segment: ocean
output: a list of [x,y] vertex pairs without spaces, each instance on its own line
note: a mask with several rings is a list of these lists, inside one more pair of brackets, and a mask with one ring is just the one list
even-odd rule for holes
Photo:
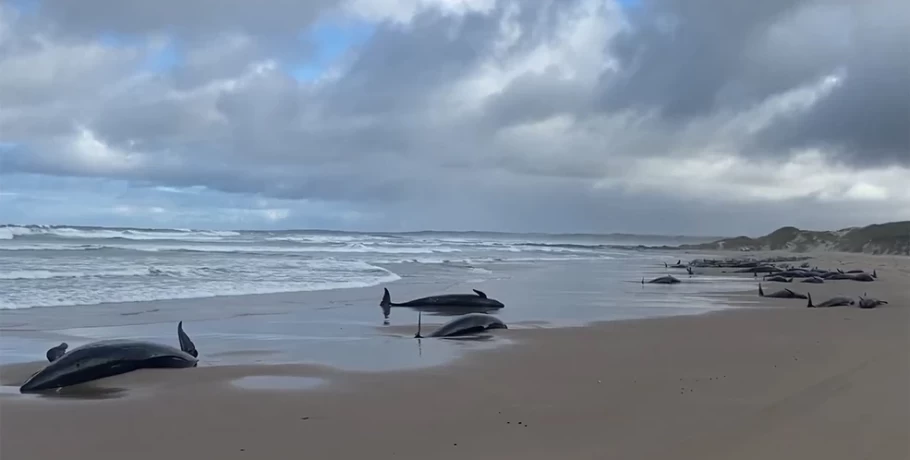
[[[326,231],[229,231],[0,225],[0,363],[42,359],[47,348],[65,340],[71,347],[102,338],[127,337],[173,342],[177,321],[182,321],[208,363],[245,363],[255,350],[256,362],[311,362],[358,369],[405,367],[447,360],[465,345],[424,345],[416,357],[399,327],[415,325],[417,313],[393,309],[390,325],[384,324],[379,303],[383,287],[389,288],[394,302],[439,293],[471,292],[474,287],[507,304],[497,315],[513,327],[559,327],[581,325],[593,321],[701,313],[726,308],[704,293],[747,289],[752,284],[740,277],[692,277],[675,286],[641,285],[641,278],[665,275],[664,262],[696,258],[699,254],[656,248],[703,241],[697,238],[623,235],[545,235],[466,232],[360,233]],[[379,345],[389,348],[383,359],[368,358],[363,352]],[[441,315],[423,315],[427,328],[449,319]]]
[[308,231],[205,231],[182,229],[150,229],[26,226],[0,226],[0,309],[6,309],[196,298],[219,296],[326,290],[374,286],[400,280],[395,268],[405,264],[433,265],[473,276],[490,276],[490,270],[480,266],[526,262],[609,260],[630,256],[622,247],[675,243],[669,238],[645,237],[629,240],[553,237],[531,238],[505,234],[481,234],[473,236],[463,233],[380,234]]

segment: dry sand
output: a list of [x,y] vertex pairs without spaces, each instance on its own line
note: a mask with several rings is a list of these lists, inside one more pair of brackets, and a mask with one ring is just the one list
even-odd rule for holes
[[[769,292],[785,286],[803,292],[810,289],[817,303],[839,293],[856,296],[865,292],[891,302],[872,311],[849,307],[806,309],[804,300],[762,299],[759,307],[696,316],[603,323],[582,328],[501,331],[519,342],[513,346],[475,353],[451,365],[406,372],[353,373],[308,366],[250,366],[138,372],[108,379],[105,386],[139,388],[125,397],[94,400],[0,396],[0,460],[41,459],[355,459],[607,459],[826,459],[909,459],[910,450],[910,258],[823,254],[812,262],[831,267],[839,260],[850,266],[879,270],[879,282],[836,281],[821,285],[768,283]],[[297,375],[325,377],[330,383],[308,390],[252,390],[236,388],[230,380],[245,375]],[[33,364],[4,369],[3,380],[18,379],[35,368]],[[731,297],[731,304],[759,300],[753,292]]]

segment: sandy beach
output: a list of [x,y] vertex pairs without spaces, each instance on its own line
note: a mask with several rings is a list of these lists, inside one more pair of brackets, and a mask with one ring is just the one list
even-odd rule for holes
[[[471,353],[447,365],[393,372],[354,372],[313,365],[224,365],[177,371],[139,371],[105,380],[109,393],[91,398],[36,398],[0,394],[0,457],[4,460],[37,459],[131,459],[196,458],[229,459],[343,458],[524,459],[880,459],[910,459],[910,292],[909,258],[830,253],[813,255],[813,265],[877,269],[880,279],[872,283],[840,281],[820,285],[765,283],[766,291],[787,287],[802,292],[810,290],[816,303],[835,295],[871,295],[891,302],[870,311],[852,307],[806,309],[806,300],[760,299],[755,292],[719,293],[729,304],[752,307],[692,316],[604,322],[582,327],[497,331],[513,343]],[[26,377],[44,363],[5,366],[0,377],[7,384]],[[262,388],[242,387],[237,379],[259,376]],[[127,396],[118,396],[116,388],[131,388]]]

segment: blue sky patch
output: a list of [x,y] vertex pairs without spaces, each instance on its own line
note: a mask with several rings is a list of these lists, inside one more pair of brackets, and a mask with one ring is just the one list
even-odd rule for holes
[[321,20],[314,24],[308,31],[304,33],[302,39],[307,45],[312,46],[312,50],[307,61],[294,67],[291,73],[300,81],[312,81],[318,78],[351,48],[364,44],[371,38],[376,28],[375,24],[363,21]]

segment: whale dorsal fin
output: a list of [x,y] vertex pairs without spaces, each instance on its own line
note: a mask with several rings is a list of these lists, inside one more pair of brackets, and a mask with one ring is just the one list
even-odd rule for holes
[[479,290],[475,289],[472,289],[476,294],[482,298],[487,298],[487,295],[483,292]]
[[68,347],[67,343],[64,342],[59,345],[51,348],[46,352],[46,356],[49,362],[53,362],[57,360],[64,355]]
[[759,285],[759,294],[760,296],[764,296],[764,293],[760,282]]
[[178,337],[181,350],[193,356],[194,357],[198,357],[198,352],[196,349],[194,344],[187,334],[184,331],[182,327],[182,320],[178,324]]
[[417,332],[414,337],[419,339],[422,338],[421,332],[422,320],[422,312],[418,310],[418,328]]

